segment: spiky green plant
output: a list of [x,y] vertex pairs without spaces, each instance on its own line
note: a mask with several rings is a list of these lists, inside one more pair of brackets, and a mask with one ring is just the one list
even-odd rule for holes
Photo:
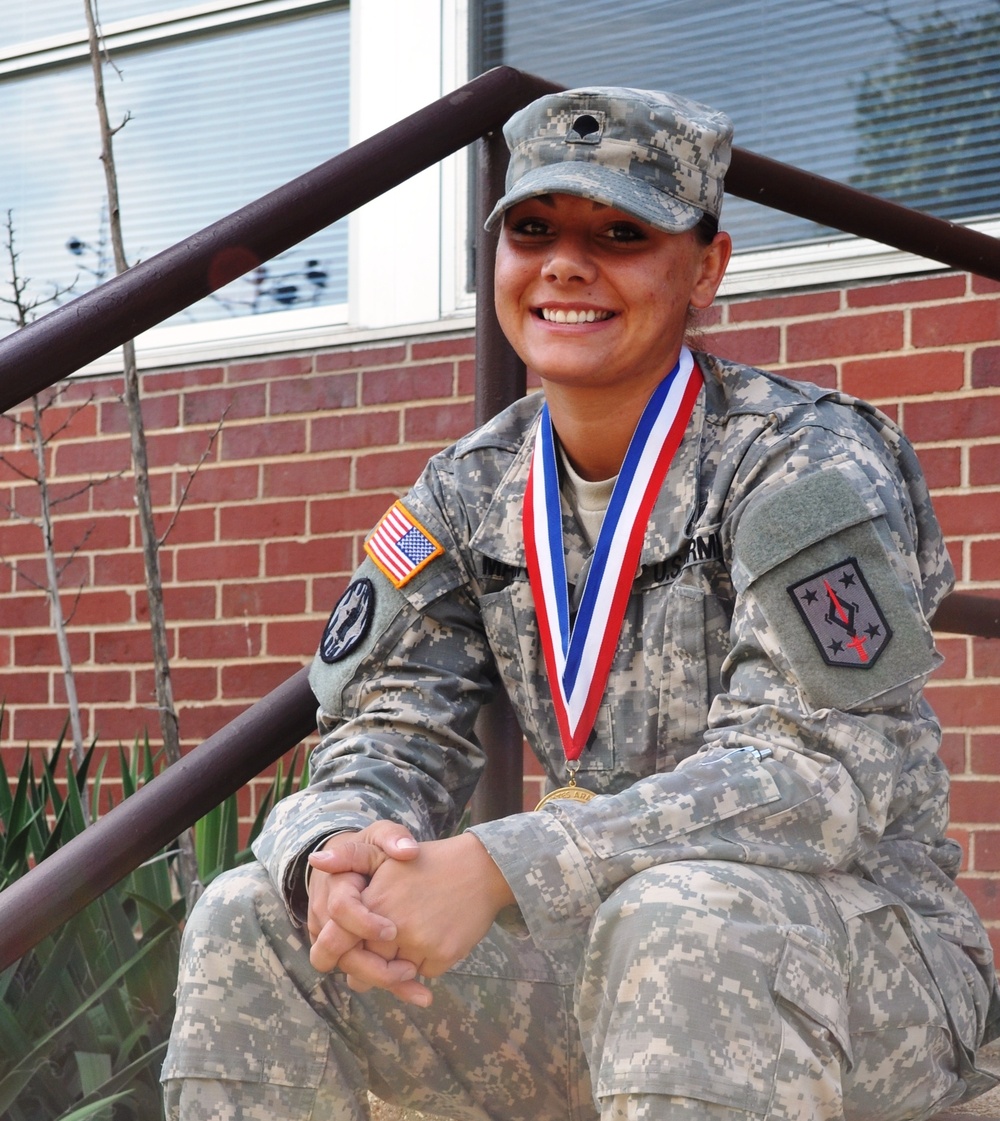
[[[129,875],[0,975],[0,1116],[6,1121],[152,1121],[162,1117],[158,1075],[172,1018],[179,938],[186,903],[178,894],[173,865],[176,853],[166,850]],[[90,780],[87,775],[97,756],[93,744],[80,768],[74,769],[60,742],[37,766],[27,750],[16,783],[11,783],[0,758],[0,887],[9,883],[87,827],[83,807],[89,784],[93,819],[113,802],[102,760]],[[239,847],[235,798],[230,798],[195,826],[202,883],[249,858],[249,849]],[[147,741],[128,755],[121,750],[121,791],[124,797],[155,776],[160,765]],[[252,841],[272,803],[295,787],[295,759],[286,775],[279,769],[249,834]]]

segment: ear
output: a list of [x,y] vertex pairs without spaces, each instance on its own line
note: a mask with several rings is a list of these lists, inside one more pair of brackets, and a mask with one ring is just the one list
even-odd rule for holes
[[729,233],[719,231],[709,245],[703,248],[700,265],[690,296],[690,305],[695,308],[702,309],[709,307],[713,301],[723,278],[732,253],[732,242]]

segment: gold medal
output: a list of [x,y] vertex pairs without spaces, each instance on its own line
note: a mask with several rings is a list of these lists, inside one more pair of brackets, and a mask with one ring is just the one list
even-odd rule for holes
[[592,791],[579,787],[574,784],[558,788],[546,794],[538,803],[534,809],[539,810],[548,803],[557,800],[569,800],[583,803],[588,802],[596,796]]
[[594,792],[576,785],[576,774],[580,764],[574,760],[568,764],[569,775],[568,784],[552,791],[543,796],[534,809],[540,809],[550,802],[558,800],[566,800],[584,803],[588,802],[596,796]]

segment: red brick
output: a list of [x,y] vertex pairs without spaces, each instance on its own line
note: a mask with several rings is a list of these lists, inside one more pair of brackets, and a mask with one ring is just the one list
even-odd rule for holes
[[475,338],[472,334],[458,337],[422,341],[418,340],[411,343],[411,355],[414,360],[425,360],[431,358],[438,358],[471,355],[475,353]]
[[838,389],[838,379],[837,368],[831,364],[815,364],[811,365],[788,367],[784,367],[776,371],[784,378],[795,381],[811,383],[829,389]]
[[459,362],[458,366],[457,397],[470,397],[475,394],[476,378],[475,362],[472,360]]
[[265,414],[267,388],[265,384],[230,387],[216,387],[195,391],[186,391],[183,395],[183,424],[188,425],[210,425],[214,429],[221,422],[223,426],[236,420],[258,417]]
[[[185,584],[181,586],[169,585],[163,588],[164,612],[168,625],[183,621],[194,620],[213,620],[217,618],[217,597],[215,585],[199,585]],[[137,620],[146,622],[149,618],[147,591],[144,587],[137,592],[136,609]]]
[[199,386],[206,386],[221,383],[224,378],[224,370],[222,366],[211,366],[174,370],[149,372],[143,373],[143,389],[146,394],[161,393],[171,394],[192,389]]
[[304,579],[271,580],[250,582],[244,581],[222,586],[222,615],[227,618],[266,617],[303,613],[306,609],[306,583]]
[[269,577],[282,577],[288,574],[325,573],[346,571],[352,567],[353,552],[350,537],[326,537],[303,542],[283,541],[270,543],[265,546],[265,575]]
[[987,677],[1000,677],[1000,644],[994,639],[975,637],[972,639],[973,659],[973,674],[977,679]]
[[993,487],[1000,484],[1000,444],[980,444],[969,448],[969,481],[972,487]]
[[966,677],[967,647],[965,638],[952,638],[936,635],[936,644],[940,653],[945,657],[945,663],[935,672],[935,679],[939,681],[948,680],[962,680]]
[[373,412],[351,412],[343,415],[314,418],[310,426],[310,452],[361,448],[366,449],[374,446],[397,445],[400,441],[401,416],[397,410]]
[[260,471],[256,465],[219,465],[206,463],[200,467],[189,488],[188,501],[198,503],[206,502],[217,503],[244,501],[258,497]]
[[977,294],[985,294],[1000,293],[1000,281],[975,274],[971,274],[971,283],[972,291]]
[[[1000,880],[990,877],[966,875],[960,878],[959,885],[973,904],[977,912],[982,919],[988,921],[1000,918]],[[991,931],[991,939],[995,937],[995,933]]]
[[841,297],[839,291],[806,293],[784,296],[771,296],[746,300],[734,300],[728,304],[730,322],[737,323],[755,320],[783,320],[799,317],[835,313],[841,308]]
[[949,439],[978,439],[1000,435],[1000,395],[996,396],[956,397],[950,400],[934,401],[908,401],[904,410],[904,422],[907,434],[916,444],[925,441],[945,441]]
[[175,548],[185,544],[209,542],[216,540],[216,516],[215,509],[211,507],[198,507],[185,504],[178,515],[174,509],[165,511],[155,516],[156,531],[162,543]]
[[927,697],[943,725],[948,728],[973,727],[987,727],[1000,724],[1000,691],[995,686],[965,685],[945,685],[933,683],[927,687]]
[[847,303],[849,307],[866,307],[879,305],[900,304],[910,306],[916,303],[959,298],[966,294],[966,278],[963,273],[898,281],[888,284],[847,288]]
[[284,455],[302,454],[306,447],[306,422],[302,419],[291,421],[270,421],[256,424],[226,427],[221,434],[222,448],[221,459],[229,461],[239,459],[263,459]]
[[65,477],[75,475],[91,478],[127,469],[130,464],[130,449],[128,439],[106,437],[99,440],[79,444],[69,443],[56,447],[54,468],[51,474]]
[[1000,504],[995,493],[988,492],[979,492],[970,494],[938,494],[934,500],[934,506],[945,533],[950,536],[987,534],[996,529],[1000,523]]
[[452,396],[456,369],[452,363],[438,363],[364,372],[362,377],[361,398],[362,405],[374,405]]
[[73,591],[62,594],[63,611],[67,616],[72,613],[72,627],[107,626],[117,623],[128,624],[134,623],[132,597],[127,591],[96,591],[84,589],[77,598]]
[[251,579],[260,575],[260,550],[257,544],[233,545],[192,548],[179,552],[177,559],[177,579],[182,582],[197,582],[203,580]]
[[266,653],[270,657],[298,658],[300,666],[311,659],[317,647],[327,617],[306,619],[297,621],[279,622],[270,622],[267,627]]
[[966,300],[957,303],[913,309],[911,334],[913,345],[920,347],[934,347],[1000,339],[1000,300]]
[[802,362],[865,354],[877,354],[902,348],[904,318],[901,312],[895,311],[827,318],[815,321],[789,324],[786,330],[786,359],[790,362]]
[[267,382],[309,373],[314,365],[311,356],[287,356],[242,363],[233,363],[228,366],[226,372],[226,380],[230,382],[262,381]]
[[[219,689],[218,680],[221,667],[203,666],[194,667],[175,664],[171,666],[170,675],[175,704],[181,711],[188,702],[214,700],[219,698]],[[155,698],[155,690],[152,669],[141,669],[136,672],[136,693],[138,698]]]
[[351,480],[351,459],[347,456],[336,456],[318,457],[312,456],[307,459],[299,458],[289,461],[263,465],[262,497],[268,498],[300,496],[311,496],[317,493],[328,494],[349,490]]
[[[94,662],[100,665],[124,665],[132,663],[146,664],[152,660],[152,640],[148,627],[140,627],[131,629],[121,628],[117,630],[94,632]],[[172,643],[168,632],[168,654],[172,654]]]
[[97,433],[97,422],[98,410],[96,406],[75,404],[70,406],[62,405],[50,405],[42,409],[41,420],[41,428],[43,439],[74,440],[93,438]]
[[51,687],[53,671],[47,669],[36,672],[30,672],[20,666],[14,672],[0,672],[0,700],[8,710],[13,705],[44,705],[51,702]]
[[0,602],[0,616],[3,620],[4,629],[8,632],[30,628],[47,628],[50,624],[50,612],[47,598],[42,589],[33,592],[27,591],[17,596],[5,596]]
[[211,431],[200,429],[196,430],[150,434],[147,439],[148,462],[151,468],[173,467],[178,465],[188,468],[194,468],[197,464],[218,461],[220,440],[228,434],[228,430],[223,429],[223,434],[213,440]]
[[473,429],[474,425],[474,407],[472,403],[455,403],[424,406],[405,409],[404,440],[413,442],[434,441],[439,443],[452,442]]
[[947,732],[942,735],[942,740],[939,750],[939,755],[952,775],[964,774],[967,770],[966,761],[966,738],[964,733],[952,732]]
[[13,557],[37,555],[42,551],[42,538],[40,528],[28,522],[16,521],[0,522],[0,556],[8,560]]
[[[126,670],[89,670],[77,667],[74,671],[74,681],[80,704],[95,704],[112,705],[116,703],[131,704],[132,692],[132,674]],[[65,680],[62,674],[54,674],[54,700],[57,705],[65,705]]]
[[[141,408],[143,427],[147,435],[156,430],[176,428],[179,422],[179,402],[175,396],[160,396],[141,399]],[[100,404],[100,430],[103,435],[130,433],[130,425],[127,406],[123,401],[107,401]]]
[[707,333],[708,346],[711,352],[732,360],[752,365],[768,365],[778,363],[781,355],[781,331],[778,327],[738,328],[734,329],[722,327]]
[[910,354],[884,358],[872,357],[843,363],[843,391],[868,400],[874,400],[885,397],[908,396],[961,389],[964,381],[964,357],[960,352],[952,351],[931,356]]
[[395,452],[381,452],[358,456],[356,464],[356,483],[358,488],[362,490],[380,489],[390,487],[408,488],[421,473],[429,457],[429,451],[425,449],[409,449]]
[[939,448],[921,448],[918,457],[929,487],[933,490],[961,486],[961,449],[954,447],[941,447]]
[[269,413],[275,415],[294,413],[314,413],[352,407],[357,404],[357,391],[358,379],[356,373],[343,374],[318,375],[275,382],[270,386]]
[[973,733],[970,738],[970,767],[973,774],[982,775],[1000,774],[1000,733]]
[[1000,782],[993,780],[955,778],[951,784],[951,820],[957,824],[980,823],[1000,823]]
[[979,582],[1000,580],[1000,540],[995,539],[970,542],[970,579]]
[[252,703],[260,699],[285,682],[301,669],[302,661],[282,662],[269,658],[254,662],[226,665],[222,667],[222,677],[223,695],[228,698],[243,698]]
[[105,554],[94,558],[94,567],[93,583],[97,586],[115,586],[119,585],[136,586],[144,583],[144,564],[142,554],[136,549],[126,553],[114,554]]
[[360,349],[349,349],[316,354],[315,359],[316,372],[373,367],[395,364],[406,360],[406,347],[402,345],[393,345],[388,347]]
[[234,658],[257,657],[262,651],[262,639],[263,629],[261,623],[236,620],[217,625],[191,625],[178,627],[178,657],[191,660],[206,661],[228,660]]
[[306,528],[306,504],[302,501],[286,501],[279,502],[256,501],[250,508],[239,506],[225,507],[220,510],[220,536],[223,541],[235,541],[248,539],[261,541],[271,538],[304,535]]
[[[59,666],[60,661],[55,633],[27,633],[14,636],[14,664],[18,667]],[[71,631],[68,636],[71,659],[75,665],[88,660],[90,656],[90,640],[87,634]]]
[[347,496],[326,500],[317,499],[310,503],[310,532],[314,534],[333,534],[354,530],[366,533],[371,530],[382,515],[397,498],[395,493],[386,491],[356,496]]
[[[66,710],[52,707],[43,708],[18,708],[10,713],[10,733],[13,741],[24,744],[31,743],[35,745],[43,744],[53,747],[62,734],[66,720]],[[84,736],[90,738],[90,724],[86,710],[82,714]]]
[[973,352],[971,367],[971,380],[973,388],[987,388],[1000,386],[1000,347],[980,347]]
[[977,830],[974,835],[973,847],[974,853],[974,864],[976,872],[1000,872],[1000,830]]

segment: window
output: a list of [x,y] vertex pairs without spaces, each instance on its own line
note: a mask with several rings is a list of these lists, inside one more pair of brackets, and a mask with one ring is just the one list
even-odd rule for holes
[[[127,256],[132,260],[149,257],[336,154],[349,144],[349,9],[342,0],[219,0],[181,7],[177,0],[101,0],[100,13],[106,41],[121,78],[105,67],[105,87],[113,126],[129,118],[114,140]],[[103,170],[82,0],[36,0],[0,23],[0,118],[3,122],[3,158],[0,162],[0,211],[11,212],[21,275],[33,278],[34,293],[75,284],[78,293],[111,274]],[[265,319],[270,314],[321,308],[324,321],[344,319],[347,299],[347,230],[341,221],[182,314],[178,326],[230,318]]]
[[[480,0],[477,69],[507,63],[568,86],[610,84],[673,90],[728,112],[736,122],[736,143],[745,148],[945,218],[979,223],[995,217],[1000,207],[995,188],[1000,175],[1000,8],[991,0],[807,0],[705,0],[697,5],[684,0],[578,0],[572,6],[537,0]],[[848,248],[835,231],[729,196],[722,217],[744,257],[784,264],[788,276],[800,278],[804,262],[874,253],[853,240]],[[747,262],[734,261],[736,277]]]

